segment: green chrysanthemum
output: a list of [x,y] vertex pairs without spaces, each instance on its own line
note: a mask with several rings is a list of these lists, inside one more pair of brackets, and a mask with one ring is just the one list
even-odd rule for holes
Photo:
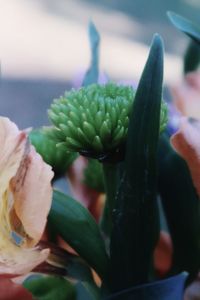
[[77,155],[73,153],[66,153],[66,149],[62,147],[56,147],[56,144],[54,140],[49,139],[45,133],[43,129],[38,129],[31,131],[29,135],[29,138],[32,144],[36,149],[39,154],[41,155],[45,162],[52,166],[53,170],[55,174],[55,177],[58,177],[64,174],[75,159],[76,159]]
[[[129,116],[135,94],[135,92],[133,88],[129,86],[123,86],[112,83],[109,83],[105,85],[93,84],[86,87],[83,87],[78,90],[72,90],[59,99],[55,100],[49,111],[49,116],[55,127],[49,134],[61,144],[65,146],[68,150],[78,152],[86,152],[99,154],[103,154],[112,151],[124,143],[127,135],[129,120]],[[165,104],[163,102],[162,109],[160,126],[161,130],[165,127],[167,119],[167,109]]]

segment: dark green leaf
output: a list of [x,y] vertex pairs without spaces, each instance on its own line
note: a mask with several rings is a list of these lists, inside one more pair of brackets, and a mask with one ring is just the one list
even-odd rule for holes
[[76,300],[76,291],[73,285],[68,281],[63,278],[59,277],[52,277],[48,276],[50,277],[38,277],[26,280],[23,285],[27,289],[31,292],[36,299],[41,300]]
[[99,274],[101,278],[105,279],[107,275],[108,257],[106,253],[104,242],[101,236],[98,226],[95,221],[86,208],[85,208],[78,202],[66,195],[58,191],[54,191],[52,207],[49,216],[49,221],[53,223],[57,231],[70,246]]
[[118,165],[113,163],[111,164],[107,163],[103,163],[103,174],[106,196],[105,206],[103,212],[101,222],[101,228],[104,233],[107,237],[108,238],[110,238],[111,233],[112,229],[112,214],[115,204],[116,191],[117,181],[117,171]]
[[185,161],[172,149],[166,136],[162,136],[160,140],[159,151],[159,190],[161,197],[169,228],[173,242],[173,246],[174,250],[173,255],[173,261],[172,272],[175,273],[183,271],[187,271],[193,276],[200,270],[200,202],[193,185],[189,170]]
[[101,296],[100,289],[99,289],[90,283],[86,282],[77,282],[79,283],[75,286],[76,288],[77,296],[76,300],[98,300],[102,299]]
[[98,32],[93,22],[91,21],[89,24],[89,35],[91,51],[91,61],[90,66],[86,74],[82,85],[85,86],[89,85],[93,83],[97,83],[98,82],[99,70],[99,51],[100,37]]
[[158,238],[159,228],[158,221],[156,191],[156,181],[157,177],[156,160],[160,118],[160,112],[162,93],[163,67],[163,48],[162,41],[157,34],[153,40],[149,56],[139,83],[134,102],[129,124],[127,144],[124,167],[120,180],[116,203],[116,207],[113,214],[114,227],[111,240],[111,270],[112,286],[113,290],[121,290],[142,283],[147,282],[152,260],[153,251]]
[[160,300],[181,300],[183,299],[183,295],[184,285],[187,275],[186,273],[183,273],[176,276],[171,277],[164,280],[153,282],[149,284],[138,286],[134,288],[131,288],[107,298],[104,300]]
[[174,13],[175,12],[168,12],[167,14],[170,20],[175,27],[187,35],[191,38],[198,43],[200,43],[200,27],[195,24],[194,24],[189,20],[179,15]]
[[198,68],[200,60],[200,45],[195,42],[196,41],[191,40],[189,44],[185,53],[184,60],[184,73],[186,74],[190,72],[194,71]]
[[91,270],[87,263],[79,256],[73,254],[61,248],[55,244],[48,241],[40,241],[38,246],[42,249],[47,248],[51,249],[50,250],[50,254],[48,258],[48,262],[43,263],[34,268],[34,272],[44,273],[45,274],[62,275],[70,278],[71,279],[72,279],[89,282],[93,283],[94,282]]

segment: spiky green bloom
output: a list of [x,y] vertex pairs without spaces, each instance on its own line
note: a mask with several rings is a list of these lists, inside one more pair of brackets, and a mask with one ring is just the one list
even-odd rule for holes
[[45,162],[52,166],[52,168],[55,174],[55,177],[58,177],[64,174],[75,159],[77,156],[77,154],[69,152],[67,153],[65,148],[61,147],[57,148],[56,145],[55,141],[50,139],[45,133],[46,132],[42,129],[35,129],[37,130],[32,130],[29,135],[29,138],[32,145],[36,148],[37,152],[41,155]]
[[[64,146],[69,150],[79,152],[87,151],[92,153],[103,154],[112,151],[124,143],[127,135],[130,113],[135,94],[134,89],[130,86],[123,86],[112,83],[109,83],[105,85],[93,84],[86,87],[83,87],[78,90],[72,90],[59,99],[54,100],[49,111],[49,116],[55,127],[49,134],[59,143]],[[165,126],[167,121],[166,119],[167,111],[166,105],[162,103],[162,109],[160,127],[162,130]]]

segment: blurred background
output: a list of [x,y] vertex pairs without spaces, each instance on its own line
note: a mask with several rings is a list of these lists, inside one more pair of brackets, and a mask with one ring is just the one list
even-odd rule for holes
[[156,32],[162,35],[165,43],[166,54],[165,59],[165,82],[169,84],[179,80],[182,75],[182,64],[181,57],[186,47],[188,39],[170,24],[166,16],[166,11],[172,10],[199,23],[200,0],[120,0],[5,0],[0,0],[0,57],[1,63],[0,108],[1,114],[10,117],[20,128],[29,127],[37,127],[48,123],[46,112],[53,98],[57,97],[74,84],[78,82],[88,66],[90,57],[87,29],[88,22],[91,18],[101,34],[101,47],[100,51],[101,63],[101,70],[106,72],[114,80],[138,80],[145,62],[152,36]]

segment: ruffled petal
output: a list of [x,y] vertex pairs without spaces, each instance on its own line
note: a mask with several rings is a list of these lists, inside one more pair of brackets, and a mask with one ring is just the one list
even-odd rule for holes
[[29,145],[26,132],[20,131],[15,124],[6,118],[0,117],[0,274],[14,275],[21,275],[28,272],[46,260],[49,254],[49,249],[40,250],[31,246],[38,242],[43,232],[46,222],[48,213],[51,205],[52,193],[51,181],[53,174],[51,167],[44,163],[40,155],[38,155],[33,147]]
[[10,179],[15,175],[18,169],[22,159],[25,150],[26,142],[26,132],[20,132],[15,124],[8,119],[9,118],[0,117],[0,199],[8,188]]
[[1,236],[0,245],[0,274],[11,274],[14,278],[14,275],[22,275],[28,273],[38,265],[45,261],[48,257],[51,250],[47,249],[40,250],[36,248],[21,248],[23,247],[17,245],[11,238],[9,240],[7,237]]
[[36,152],[33,146],[30,146],[30,151],[23,159],[20,166],[18,171],[15,177],[13,177],[10,183],[10,189],[14,199],[14,208],[16,215],[21,223],[23,227],[25,233],[28,237],[26,241],[26,246],[33,246],[37,244],[41,237],[43,233],[46,223],[48,214],[51,206],[52,196],[52,190],[51,181],[53,177],[53,173],[50,166],[45,163],[42,159],[40,155]]

